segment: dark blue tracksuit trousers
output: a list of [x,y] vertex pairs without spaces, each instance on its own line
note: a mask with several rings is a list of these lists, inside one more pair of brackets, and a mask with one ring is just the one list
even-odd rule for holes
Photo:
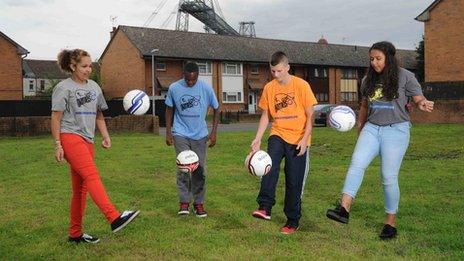
[[280,170],[280,164],[283,158],[285,158],[285,165],[284,169],[285,173],[285,191],[284,212],[287,217],[289,223],[294,226],[298,226],[301,215],[301,200],[304,188],[304,185],[309,172],[309,149],[301,156],[297,156],[298,152],[295,145],[287,143],[283,139],[276,135],[271,135],[268,140],[268,153],[272,159],[272,167],[269,173],[261,178],[261,186],[257,201],[260,207],[268,210],[270,214],[272,208],[275,204],[275,192]]

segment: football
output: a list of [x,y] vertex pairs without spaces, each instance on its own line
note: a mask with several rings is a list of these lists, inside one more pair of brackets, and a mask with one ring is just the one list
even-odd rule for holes
[[271,170],[272,164],[272,160],[268,153],[262,150],[258,150],[258,151],[250,153],[246,158],[245,161],[245,165],[247,168],[250,174],[254,176],[261,177],[267,174]]
[[145,114],[148,110],[150,106],[149,98],[148,97],[145,92],[144,92],[140,90],[130,90],[124,97],[123,102],[123,106],[126,112],[130,114],[137,115],[141,115]]
[[356,120],[356,117],[354,112],[351,108],[347,106],[342,105],[334,108],[332,110],[329,115],[328,120],[329,125],[336,130],[341,132],[345,132],[351,130],[355,124]]
[[191,173],[195,171],[199,166],[199,160],[198,156],[194,151],[190,150],[184,150],[178,154],[176,161],[178,169],[182,172],[185,173]]

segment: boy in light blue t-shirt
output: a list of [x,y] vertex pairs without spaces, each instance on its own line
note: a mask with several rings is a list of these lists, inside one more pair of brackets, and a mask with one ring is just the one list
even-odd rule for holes
[[[174,144],[176,155],[185,150],[192,150],[198,155],[200,165],[192,174],[177,171],[177,182],[180,205],[179,215],[190,214],[189,205],[193,197],[193,201],[195,214],[199,217],[206,217],[207,213],[204,209],[205,185],[205,178],[206,170],[205,166],[206,146],[207,141],[209,140],[209,147],[213,147],[216,142],[216,137],[218,121],[218,115],[219,105],[212,87],[203,81],[198,79],[199,70],[197,64],[189,61],[184,67],[184,78],[171,84],[169,88],[165,103],[167,105],[166,110],[166,143],[169,147]],[[213,124],[211,133],[208,137],[208,130],[205,118],[209,107],[213,107]]]

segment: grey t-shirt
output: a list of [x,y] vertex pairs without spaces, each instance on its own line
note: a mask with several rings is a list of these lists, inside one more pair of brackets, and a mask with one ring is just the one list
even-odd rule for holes
[[52,111],[64,111],[61,120],[61,133],[72,133],[80,135],[90,142],[93,142],[95,131],[96,116],[98,111],[106,110],[108,107],[101,90],[100,86],[95,82],[88,79],[86,84],[79,84],[69,78],[58,83],[54,90],[52,97]]
[[[390,101],[383,97],[382,90],[382,83],[375,84],[378,86],[373,96],[371,97],[367,97],[368,107],[368,114],[367,121],[377,125],[386,125],[408,121],[410,121],[410,119],[406,106],[408,102],[408,97],[419,95],[422,95],[422,91],[421,87],[413,73],[403,68],[399,68],[398,75],[398,97]],[[363,92],[365,87],[363,78],[363,83],[361,87],[361,92]]]

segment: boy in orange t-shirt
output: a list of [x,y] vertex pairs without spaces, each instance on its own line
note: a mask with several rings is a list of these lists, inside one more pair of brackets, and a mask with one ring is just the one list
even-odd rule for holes
[[278,51],[271,56],[270,67],[274,79],[265,86],[259,103],[262,113],[255,139],[251,143],[252,152],[260,150],[261,140],[269,122],[269,118],[273,119],[270,135],[268,141],[268,153],[272,159],[272,167],[269,173],[262,177],[260,190],[257,200],[260,208],[252,213],[254,217],[267,220],[271,220],[271,210],[275,203],[275,192],[279,174],[281,160],[285,157],[285,180],[286,184],[284,210],[287,220],[280,233],[290,234],[298,230],[301,213],[301,199],[306,178],[309,172],[309,148],[311,138],[313,105],[318,104],[309,85],[305,80],[289,74],[290,65],[285,53]]

